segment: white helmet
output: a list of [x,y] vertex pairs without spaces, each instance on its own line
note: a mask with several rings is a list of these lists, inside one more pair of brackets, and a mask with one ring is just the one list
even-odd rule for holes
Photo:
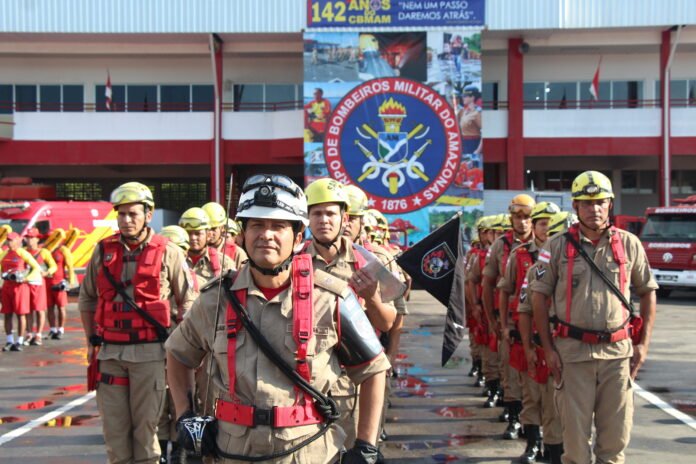
[[247,179],[242,188],[242,192],[237,209],[236,219],[240,220],[249,218],[286,220],[302,223],[305,227],[309,225],[306,197],[302,189],[289,178],[283,175],[259,174]]

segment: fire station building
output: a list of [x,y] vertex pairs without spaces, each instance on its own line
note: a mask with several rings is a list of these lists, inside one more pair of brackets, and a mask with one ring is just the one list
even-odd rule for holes
[[[0,177],[30,177],[36,182],[54,185],[58,196],[79,199],[105,199],[118,183],[137,179],[153,186],[159,206],[179,210],[224,196],[230,173],[238,184],[250,174],[265,171],[286,174],[303,182],[303,32],[307,19],[306,0],[210,0],[203,2],[172,0],[137,2],[130,0],[11,0],[0,2]],[[664,204],[696,192],[696,2],[685,0],[576,0],[486,0],[485,5],[486,28],[482,31],[484,168],[486,189],[568,189],[576,173],[591,168],[611,176],[617,192],[616,210],[624,214],[641,214],[646,206]],[[590,83],[599,67],[600,77],[598,101],[589,93]],[[104,89],[110,79],[112,100],[108,109]]]

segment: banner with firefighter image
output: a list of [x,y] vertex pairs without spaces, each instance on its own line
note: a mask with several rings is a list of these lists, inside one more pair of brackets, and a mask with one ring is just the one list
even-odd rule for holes
[[483,212],[483,159],[481,129],[481,50],[479,30],[463,30],[416,32],[339,32],[309,31],[304,33],[304,139],[305,183],[328,175],[345,184],[355,184],[368,194],[370,206],[383,212],[390,221],[392,240],[402,246],[409,247],[461,211],[465,241],[470,238],[474,222]]

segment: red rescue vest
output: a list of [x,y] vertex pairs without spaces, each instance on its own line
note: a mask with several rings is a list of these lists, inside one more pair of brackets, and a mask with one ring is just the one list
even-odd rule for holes
[[[295,385],[295,404],[291,406],[276,406],[269,410],[259,410],[255,406],[241,404],[236,394],[236,339],[238,331],[243,330],[243,326],[231,304],[228,302],[226,310],[228,350],[227,360],[229,380],[229,394],[234,400],[230,402],[219,399],[216,402],[216,418],[225,421],[248,427],[259,425],[269,425],[275,428],[317,424],[323,422],[323,416],[318,412],[310,395]],[[307,382],[311,382],[311,369],[307,357],[308,344],[314,335],[313,324],[313,315],[314,311],[312,294],[314,286],[313,280],[312,257],[307,253],[294,256],[292,265],[293,339],[297,345],[295,369]],[[240,289],[234,293],[242,305],[246,305],[247,295],[246,289]],[[258,424],[258,418],[265,418],[269,423]]]
[[[119,241],[120,233],[102,240],[101,244],[103,265],[107,267],[115,279],[121,279],[125,259],[136,261],[136,271],[132,278],[122,283],[125,287],[132,286],[134,299],[137,305],[165,327],[170,327],[170,308],[169,301],[160,299],[160,276],[163,257],[168,240],[162,236],[154,234],[138,255],[128,257],[124,256],[124,245]],[[105,276],[102,268],[97,273],[97,285],[99,301],[95,318],[99,333],[107,343],[126,344],[157,342],[158,338],[154,327],[146,321],[133,309],[119,301],[114,301],[118,293]]]

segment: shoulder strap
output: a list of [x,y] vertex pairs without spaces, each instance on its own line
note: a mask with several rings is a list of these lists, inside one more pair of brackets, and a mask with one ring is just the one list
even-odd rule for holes
[[[635,314],[635,309],[632,304],[608,277],[603,273],[592,259],[573,236],[573,235],[566,231],[565,236],[569,243],[576,249],[579,254],[588,264],[593,271],[606,283],[609,288],[619,299],[624,306],[629,311],[629,315],[632,316]],[[624,263],[620,263],[620,268],[624,268],[625,273],[625,255],[624,258]],[[614,235],[618,237],[618,233]],[[618,261],[617,257],[614,258]]]
[[312,258],[309,254],[304,253],[295,256],[292,263],[293,309],[293,338],[298,347],[296,358],[297,362],[297,370],[308,383],[311,379],[311,373],[307,359],[308,344],[313,335],[313,304],[312,293],[314,285],[313,281]]
[[[168,337],[168,330],[144,310],[138,306],[134,299],[125,291],[125,288],[122,283],[119,283],[104,263],[102,258],[102,270],[106,278],[119,295],[120,295],[124,302],[140,315],[143,319],[153,326],[157,334],[157,337],[160,342],[164,342]],[[99,243],[100,251],[102,257],[104,252],[102,243]]]

